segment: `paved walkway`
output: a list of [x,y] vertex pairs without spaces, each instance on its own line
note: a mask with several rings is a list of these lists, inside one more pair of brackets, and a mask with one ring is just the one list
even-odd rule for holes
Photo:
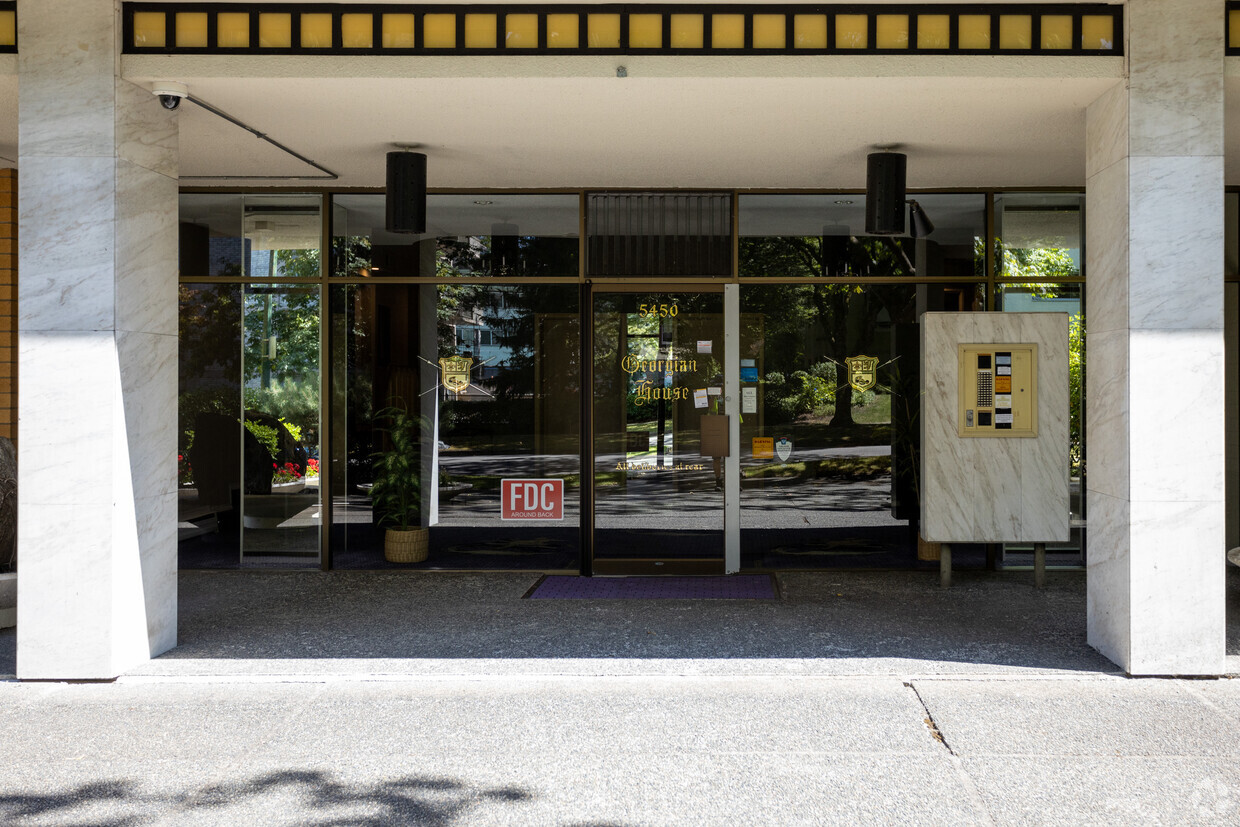
[[522,601],[530,575],[301,574],[202,572],[181,575],[181,647],[110,684],[0,683],[0,751],[9,758],[0,785],[0,824],[544,825],[1049,824],[1219,824],[1240,822],[1240,680],[1128,679],[1085,644],[1083,576],[1052,572],[1047,591],[1033,591],[1027,575],[965,574],[946,592],[927,574],[784,574],[779,601]]
[[950,591],[939,588],[936,573],[790,573],[777,576],[783,599],[760,601],[533,601],[520,599],[538,579],[538,574],[410,574],[402,572],[252,573],[224,571],[181,574],[180,647],[131,673],[135,676],[364,674],[369,675],[849,675],[1114,673],[1118,670],[1085,642],[1084,576],[1080,573],[1050,573],[1050,588],[1040,592],[1031,587],[1032,574],[963,573]]

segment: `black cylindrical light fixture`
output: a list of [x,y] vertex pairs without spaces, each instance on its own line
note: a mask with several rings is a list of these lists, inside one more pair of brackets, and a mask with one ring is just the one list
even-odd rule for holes
[[426,226],[426,204],[427,158],[425,154],[407,151],[387,152],[386,187],[386,231],[396,233],[424,233]]
[[877,235],[890,235],[903,234],[905,227],[906,155],[900,153],[880,152],[867,155],[866,233]]

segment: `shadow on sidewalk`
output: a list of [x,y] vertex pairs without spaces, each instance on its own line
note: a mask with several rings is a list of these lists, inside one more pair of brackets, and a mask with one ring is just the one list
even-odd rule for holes
[[29,819],[58,819],[81,815],[83,811],[108,813],[106,820],[91,823],[130,824],[173,811],[183,819],[197,813],[220,818],[230,807],[245,808],[262,807],[262,799],[286,799],[316,816],[301,823],[365,825],[416,824],[442,827],[467,822],[472,811],[491,802],[519,804],[533,798],[529,791],[517,787],[481,788],[448,778],[408,776],[368,784],[344,783],[331,773],[317,770],[288,770],[257,775],[247,780],[209,785],[175,792],[158,790],[154,783],[125,780],[89,782],[57,793],[32,793],[8,792],[0,796],[0,816],[7,824]]

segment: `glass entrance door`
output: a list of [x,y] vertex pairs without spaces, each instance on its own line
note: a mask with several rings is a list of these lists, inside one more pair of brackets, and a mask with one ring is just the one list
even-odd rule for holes
[[724,570],[724,458],[728,453],[728,428],[724,408],[724,304],[722,291],[673,292],[624,290],[613,292],[601,287],[592,296],[593,360],[592,439],[593,483],[592,569],[595,574],[721,574]]

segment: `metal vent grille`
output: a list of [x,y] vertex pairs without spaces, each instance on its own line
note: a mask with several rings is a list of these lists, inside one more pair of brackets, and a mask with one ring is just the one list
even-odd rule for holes
[[982,408],[993,407],[993,375],[991,371],[987,370],[979,370],[977,373],[977,391],[976,395],[977,403],[977,407]]
[[708,193],[591,193],[587,204],[588,274],[597,277],[620,276],[690,277],[697,276],[730,276],[732,267],[732,198],[730,194]]

